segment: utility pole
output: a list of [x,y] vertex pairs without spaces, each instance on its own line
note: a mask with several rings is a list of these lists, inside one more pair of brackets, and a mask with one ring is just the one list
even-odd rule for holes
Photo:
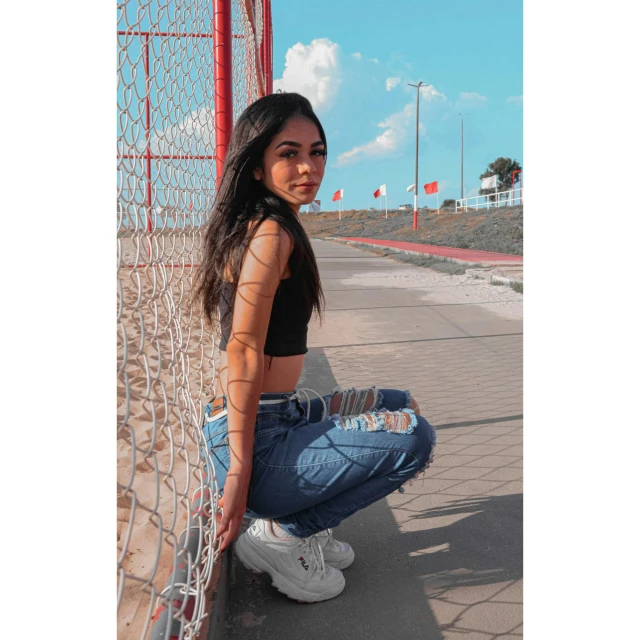
[[414,198],[414,218],[413,229],[417,231],[418,209],[418,159],[419,137],[419,106],[420,86],[430,86],[428,85],[424,85],[421,80],[417,85],[409,83],[409,86],[416,87],[417,91],[416,102],[416,141],[415,164],[415,175]]

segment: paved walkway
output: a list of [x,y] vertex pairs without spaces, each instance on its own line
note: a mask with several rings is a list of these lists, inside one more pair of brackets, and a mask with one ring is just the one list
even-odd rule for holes
[[459,262],[494,265],[523,264],[523,256],[476,250],[472,250],[441,246],[407,242],[356,237],[343,237],[342,240],[350,242],[414,252],[436,257],[446,258]]
[[[356,513],[335,529],[336,537],[349,541],[356,551],[356,561],[345,573],[347,585],[342,595],[324,603],[305,605],[289,600],[270,586],[268,576],[251,574],[234,558],[226,620],[226,640],[324,640],[330,638],[380,640],[452,639],[479,640],[522,640],[522,320],[488,310],[502,305],[477,303],[480,292],[501,292],[484,281],[474,281],[474,302],[442,303],[445,288],[460,286],[464,277],[438,275],[438,284],[424,289],[424,276],[433,272],[387,259],[338,243],[313,240],[328,305],[324,323],[310,327],[309,353],[300,385],[328,393],[335,384],[407,388],[417,397],[423,413],[438,429],[436,460],[423,480]],[[515,293],[505,286],[504,296],[513,307]]]

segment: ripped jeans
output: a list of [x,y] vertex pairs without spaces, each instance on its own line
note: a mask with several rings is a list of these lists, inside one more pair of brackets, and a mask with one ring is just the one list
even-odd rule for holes
[[[409,391],[371,388],[374,404],[367,410],[353,392],[343,397],[342,412],[325,418],[333,394],[313,399],[301,400],[301,392],[261,394],[256,421],[252,472],[248,497],[247,516],[254,518],[274,518],[291,536],[306,537],[337,525],[348,516],[390,494],[427,467],[432,459],[435,442],[435,430],[424,417],[407,408],[412,400]],[[227,422],[226,400],[223,396],[224,410],[211,416],[212,404],[206,405],[203,431],[215,469],[219,488],[222,494],[230,459]]]

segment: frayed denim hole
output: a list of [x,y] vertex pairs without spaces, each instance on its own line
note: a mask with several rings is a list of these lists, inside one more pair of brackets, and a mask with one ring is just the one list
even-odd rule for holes
[[410,390],[404,390],[405,396],[405,400],[406,408],[409,408],[411,404],[412,396]]
[[[336,426],[344,430],[358,430],[367,432],[386,431],[390,433],[407,434],[413,433],[417,424],[417,416],[413,410],[409,409],[403,409],[398,411],[393,412],[386,410],[382,410],[375,412],[370,411],[354,416],[342,416],[338,414],[331,415],[331,418]],[[400,421],[403,417],[399,414],[405,414],[410,416],[409,424],[406,425]]]
[[336,426],[341,429],[346,431],[353,430],[365,430],[365,421],[359,416],[342,416],[339,414],[334,414],[331,418]]
[[[381,410],[379,409],[383,406],[384,400],[384,395],[381,390],[380,390],[375,387],[373,387],[374,395],[374,403],[373,410],[376,411]],[[377,399],[375,396],[376,391],[377,393]]]
[[410,424],[407,429],[406,433],[412,433],[417,425],[418,420],[414,410],[406,408],[401,410],[401,412],[411,415],[411,420]]

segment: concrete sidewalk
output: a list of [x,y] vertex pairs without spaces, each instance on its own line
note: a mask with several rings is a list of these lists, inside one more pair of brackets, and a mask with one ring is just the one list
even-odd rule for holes
[[291,601],[271,587],[269,577],[250,573],[234,558],[225,627],[227,640],[322,640],[330,638],[379,640],[448,639],[522,639],[522,296],[507,287],[496,286],[465,276],[449,276],[376,256],[339,243],[313,240],[328,304],[324,324],[310,327],[309,353],[300,385],[328,393],[335,384],[410,389],[421,405],[422,412],[439,430],[434,463],[424,479],[407,488],[404,494],[395,493],[344,521],[335,531],[336,538],[347,540],[357,553],[354,565],[345,571],[346,587],[342,595],[324,603],[305,605]]

